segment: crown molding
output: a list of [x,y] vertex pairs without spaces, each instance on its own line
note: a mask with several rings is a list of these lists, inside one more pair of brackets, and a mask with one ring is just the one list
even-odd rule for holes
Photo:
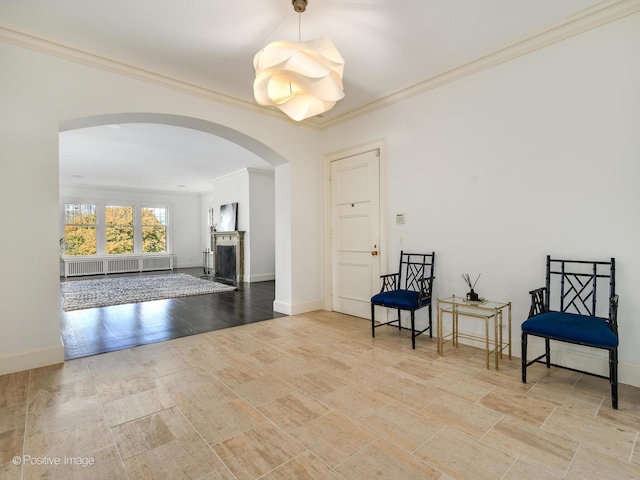
[[[627,16],[640,12],[640,0],[605,0],[568,18],[564,21],[503,48],[429,78],[423,81],[380,98],[361,107],[356,108],[335,116],[317,117],[293,124],[323,129],[331,127],[351,119],[396,103],[540,49]],[[274,109],[270,109],[187,82],[125,63],[113,58],[9,25],[0,23],[0,41],[39,52],[175,90],[180,92],[251,111],[292,123],[285,115]]]
[[0,23],[0,41],[37,52],[55,56],[62,59],[118,74],[171,89],[194,96],[282,119],[287,118],[274,109],[267,109],[250,102],[216,92],[210,89],[126,63],[116,59],[96,52],[25,30],[15,26]]
[[417,84],[397,91],[361,107],[349,111],[337,116],[325,119],[316,119],[316,124],[321,128],[328,128],[362,115],[391,105],[503,63],[609,23],[640,12],[640,0],[606,0],[596,5],[584,10],[561,22],[512,44],[427,79]]

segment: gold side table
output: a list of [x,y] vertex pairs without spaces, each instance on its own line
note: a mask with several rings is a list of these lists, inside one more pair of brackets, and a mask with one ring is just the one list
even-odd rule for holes
[[[487,300],[474,302],[468,301],[464,297],[454,296],[437,300],[438,348],[438,353],[443,356],[445,343],[450,341],[456,348],[460,337],[482,342],[485,346],[486,356],[486,368],[490,369],[490,357],[494,355],[495,369],[499,370],[499,359],[503,357],[503,350],[508,349],[508,358],[511,359],[511,302],[506,303]],[[485,320],[485,329],[484,336],[463,333],[459,332],[459,316],[478,318]],[[450,314],[452,321],[451,333],[444,335],[443,330],[443,318],[444,314]],[[507,325],[508,337],[506,342],[503,337],[504,310],[507,310]],[[493,328],[489,327],[493,321]]]

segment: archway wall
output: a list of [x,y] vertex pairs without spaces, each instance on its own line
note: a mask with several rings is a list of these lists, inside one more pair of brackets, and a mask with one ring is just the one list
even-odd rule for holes
[[[184,119],[233,140],[276,166],[276,265],[277,285],[275,307],[283,313],[295,313],[322,307],[322,196],[321,183],[322,165],[321,134],[313,129],[291,123],[276,117],[190,95],[11,45],[0,43],[0,63],[2,67],[0,86],[0,183],[0,192],[5,234],[0,237],[5,279],[0,306],[2,330],[0,337],[0,374],[60,362],[63,358],[59,321],[58,206],[58,132],[73,127],[75,119],[115,114],[149,112]],[[247,88],[251,88],[251,79],[247,78]]]

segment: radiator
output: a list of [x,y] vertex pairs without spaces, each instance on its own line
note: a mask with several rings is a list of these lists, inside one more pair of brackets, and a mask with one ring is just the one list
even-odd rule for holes
[[99,257],[101,258],[84,258],[80,259],[68,258],[63,259],[64,265],[64,277],[116,273],[137,272],[157,270],[173,270],[173,255],[155,255],[153,256],[138,256],[111,258]]

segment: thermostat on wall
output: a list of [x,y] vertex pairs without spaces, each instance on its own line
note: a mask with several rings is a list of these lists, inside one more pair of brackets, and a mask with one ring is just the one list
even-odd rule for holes
[[397,214],[396,217],[396,223],[399,224],[404,224],[405,222],[405,214]]

